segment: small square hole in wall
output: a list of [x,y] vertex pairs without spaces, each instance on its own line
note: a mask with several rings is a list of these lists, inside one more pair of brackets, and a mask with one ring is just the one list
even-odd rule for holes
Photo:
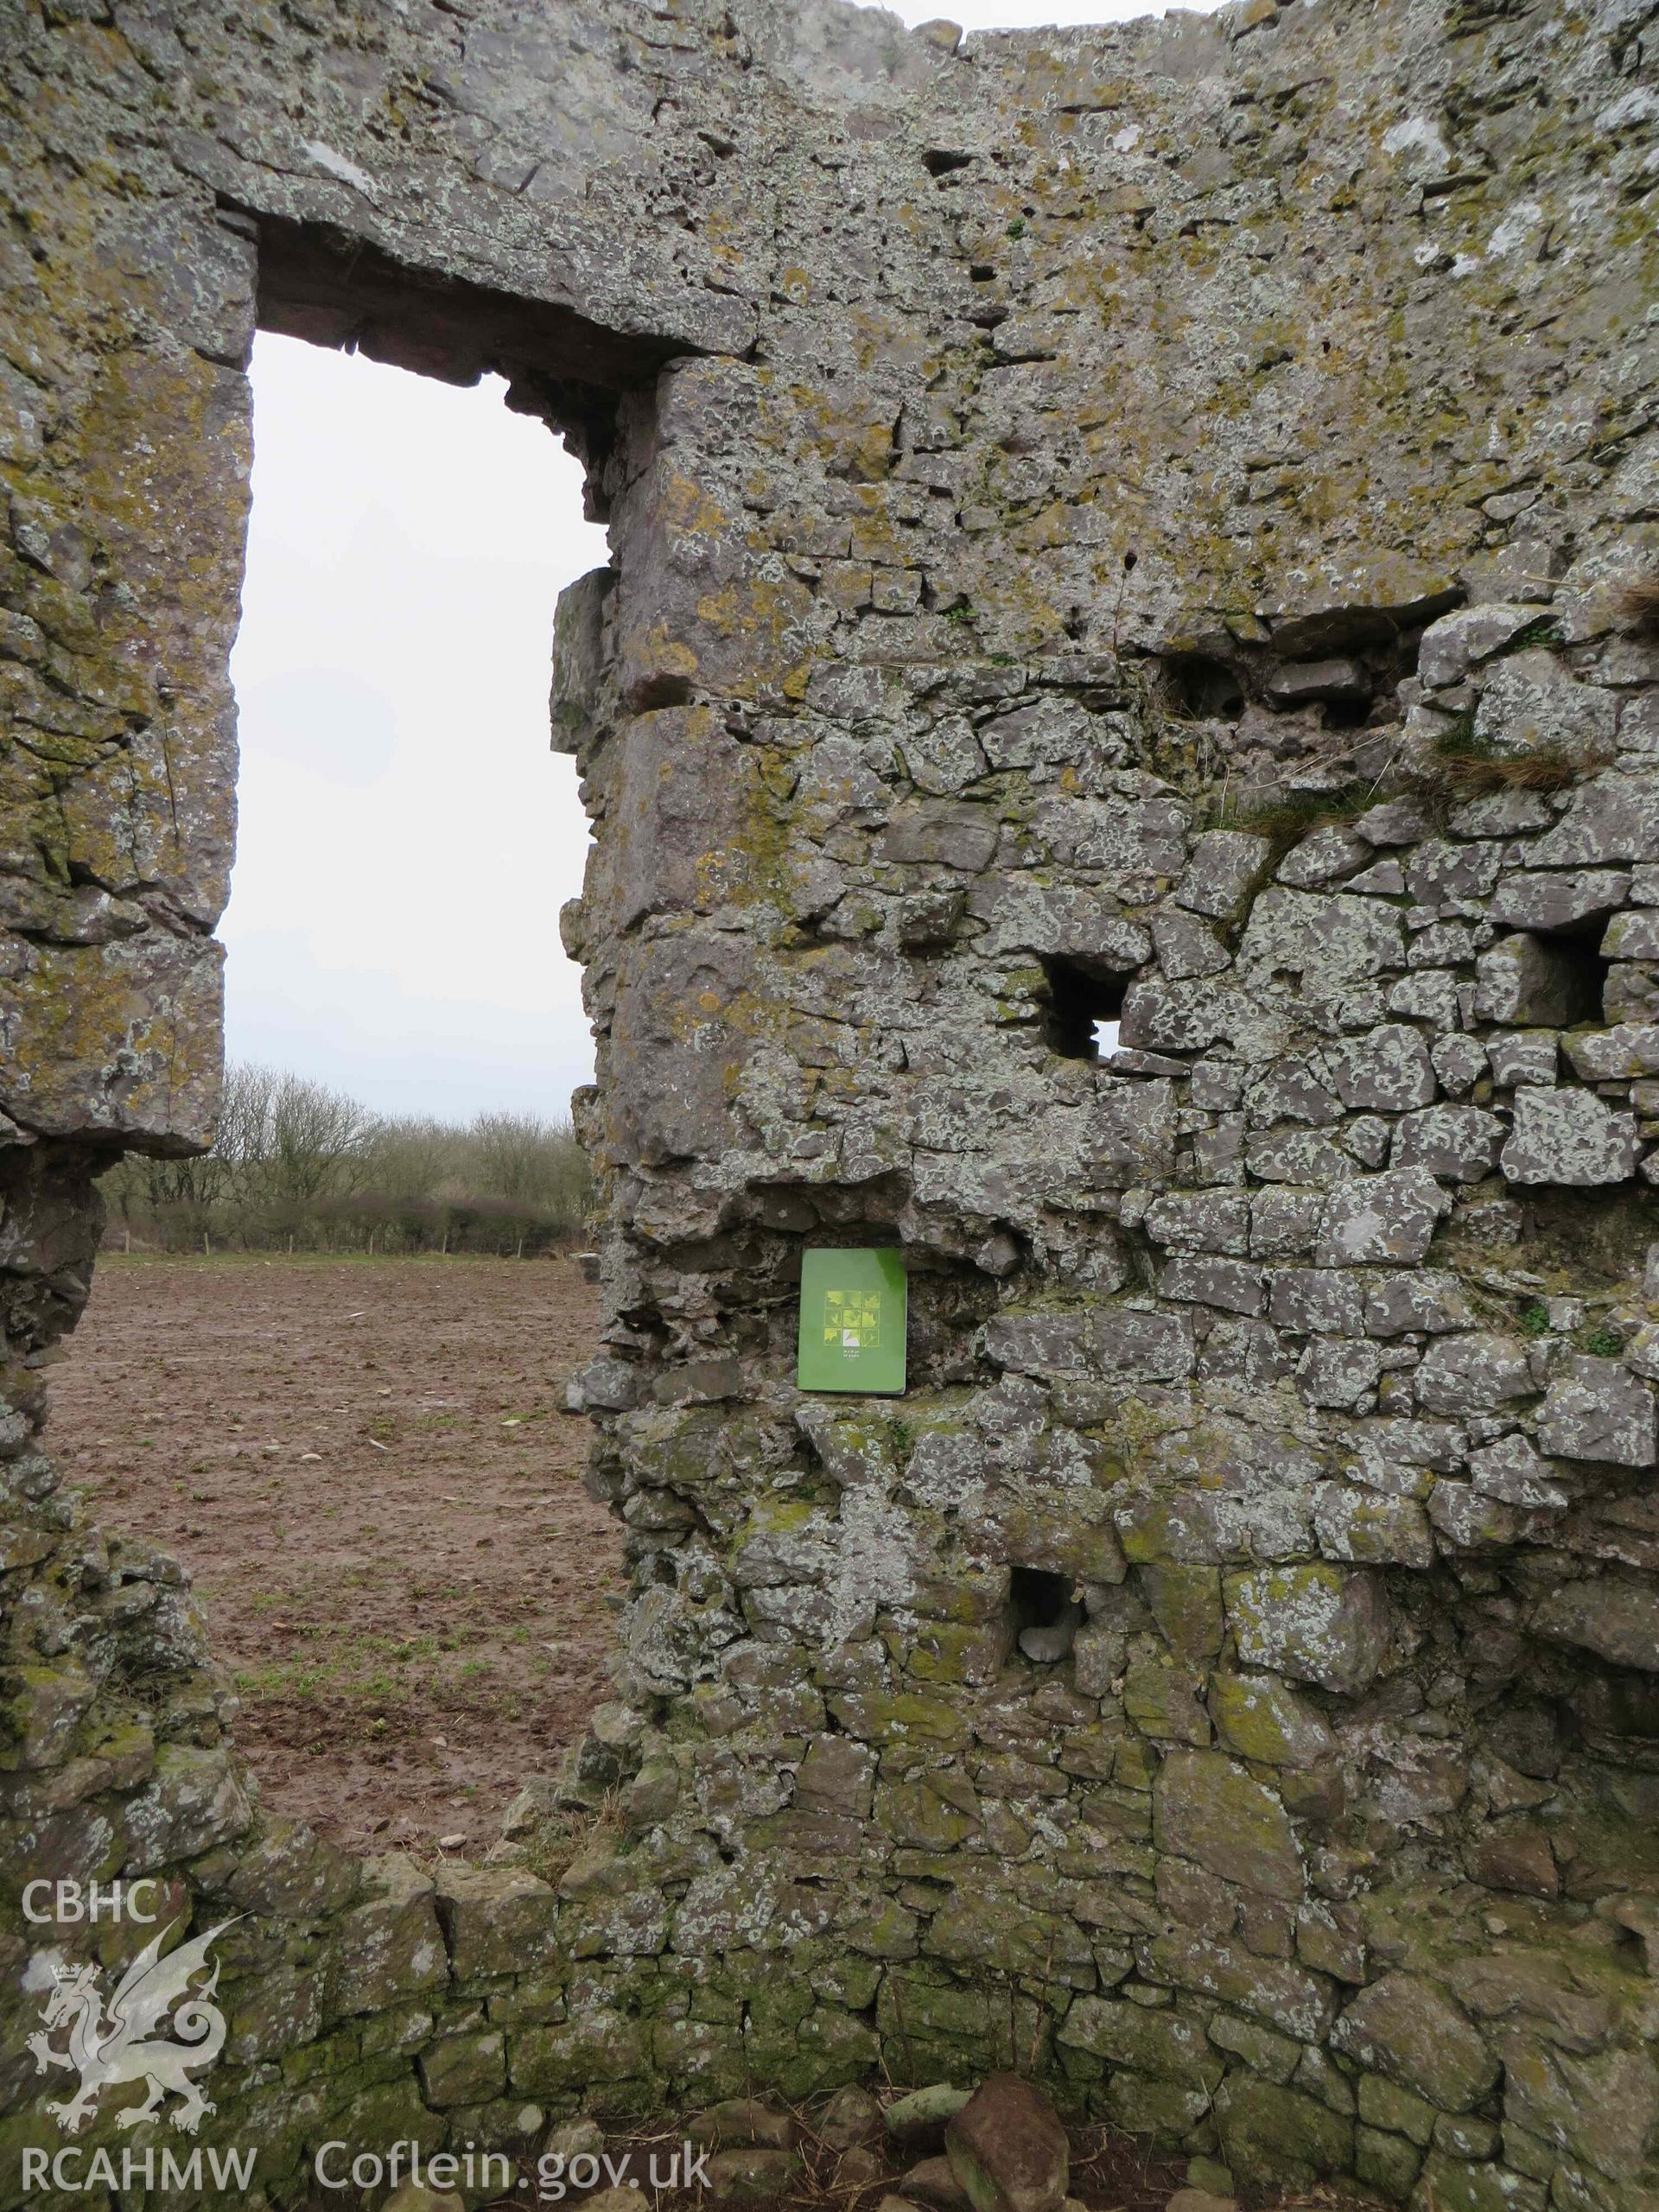
[[1202,654],[1172,655],[1166,666],[1175,703],[1185,715],[1200,719],[1241,720],[1247,702],[1238,675],[1224,662]]
[[1364,728],[1369,723],[1373,703],[1370,697],[1350,696],[1325,701],[1321,712],[1322,726],[1328,730]]
[[1118,1048],[1119,1028],[1126,987],[1125,976],[1094,968],[1085,958],[1058,955],[1044,957],[1041,963],[1048,984],[1048,1002],[1044,1019],[1044,1034],[1050,1049],[1063,1057],[1087,1060],[1109,1060]]
[[1010,1603],[1016,1637],[1024,1630],[1054,1626],[1065,1618],[1072,1605],[1072,1581],[1069,1576],[1046,1570],[1015,1566],[1010,1571]]
[[1556,971],[1556,982],[1566,1009],[1561,1019],[1561,1027],[1585,1022],[1600,1024],[1610,1019],[1604,999],[1612,963],[1602,956],[1599,947],[1605,924],[1605,916],[1598,916],[1587,927],[1567,931],[1534,932],[1552,958]]

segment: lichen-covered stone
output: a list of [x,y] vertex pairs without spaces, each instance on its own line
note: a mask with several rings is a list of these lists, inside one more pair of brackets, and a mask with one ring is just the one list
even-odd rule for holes
[[1474,735],[1508,751],[1534,751],[1543,748],[1592,758],[1611,740],[1615,727],[1614,702],[1602,688],[1577,682],[1558,658],[1545,649],[1534,648],[1504,658],[1484,684]]
[[1242,1758],[1269,1765],[1297,1768],[1316,1766],[1333,1749],[1333,1739],[1326,1724],[1305,1695],[1272,1675],[1217,1674],[1210,1681],[1207,1702],[1224,1746]]
[[1445,1338],[1429,1346],[1414,1376],[1414,1389],[1418,1404],[1432,1414],[1458,1414],[1492,1411],[1516,1399],[1531,1395],[1535,1388],[1522,1341],[1493,1332],[1479,1332]]
[[1372,1681],[1387,1650],[1388,1630],[1385,1603],[1369,1572],[1316,1564],[1227,1575],[1224,1585],[1229,1618],[1240,1656],[1246,1663],[1351,1695],[1358,1694]]
[[370,1864],[364,1899],[346,1915],[340,1928],[333,1967],[332,1995],[336,2008],[344,2013],[367,2012],[444,1984],[450,1972],[436,1912],[434,1884],[409,1859],[393,1855]]
[[438,2107],[480,2104],[501,2093],[505,2088],[505,2038],[499,2031],[451,2037],[436,2042],[423,2052],[419,2063],[423,2090],[429,2101]]
[[1432,1173],[1422,1168],[1408,1167],[1371,1177],[1357,1177],[1331,1192],[1321,1217],[1314,1258],[1319,1266],[1343,1267],[1360,1262],[1420,1261],[1426,1255],[1437,1224],[1449,1204]]
[[1402,2202],[1409,2196],[1421,2167],[1422,2152],[1402,2137],[1372,2128],[1362,2122],[1356,2127],[1354,2171],[1360,2183],[1385,2199]]
[[1372,1402],[1382,1371],[1382,1354],[1378,1345],[1321,1338],[1309,1344],[1296,1366],[1298,1388],[1309,1404],[1350,1412]]
[[1257,2081],[1228,2082],[1217,2098],[1222,2150],[1230,2168],[1242,2181],[1258,2186],[1303,2186],[1351,2170],[1353,2158],[1353,2123],[1298,2090]]
[[1253,1954],[1239,1944],[1181,1931],[1155,1937],[1143,1946],[1136,1961],[1146,1979],[1214,1998],[1303,2042],[1323,2041],[1335,2012],[1329,1980],[1294,1965]]
[[1177,1857],[1194,1859],[1220,1878],[1271,1896],[1298,1902],[1302,1896],[1305,1877],[1291,1822],[1277,1796],[1235,1761],[1214,1751],[1175,1750],[1166,1756],[1154,1789],[1154,1841],[1159,1850]]
[[1561,931],[1623,906],[1630,895],[1630,880],[1626,871],[1605,869],[1572,872],[1541,871],[1507,874],[1498,886],[1490,909],[1494,919],[1523,931]]
[[1475,1490],[1481,1494],[1528,1510],[1554,1510],[1568,1503],[1568,1494],[1552,1476],[1552,1468],[1525,1437],[1516,1432],[1469,1455],[1468,1463]]
[[1212,830],[1195,839],[1188,862],[1175,888],[1174,897],[1181,906],[1217,919],[1229,919],[1238,912],[1265,868],[1271,849],[1268,840],[1238,831]]
[[1506,1178],[1516,1183],[1591,1186],[1623,1182],[1633,1173],[1636,1163],[1635,1128],[1630,1116],[1618,1112],[1592,1091],[1525,1087],[1516,1091],[1513,1129],[1501,1153],[1499,1163]]
[[1655,1388],[1612,1359],[1578,1354],[1552,1376],[1539,1417],[1537,1439],[1544,1452],[1573,1459],[1607,1461],[1637,1468],[1653,1465],[1659,1448],[1656,1430]]
[[[1271,1278],[1268,1313],[1276,1326],[1300,1333],[1311,1332],[1354,1338],[1363,1334],[1364,1319],[1360,1284],[1338,1265],[1316,1268],[1292,1268],[1277,1270]],[[1369,1210],[1363,1199],[1354,1205],[1344,1205],[1338,1217],[1342,1224],[1353,1225],[1355,1234],[1362,1238],[1370,1233],[1366,1225]]]
[[1503,2044],[1505,2119],[1566,2157],[1615,2182],[1634,2182],[1643,2171],[1659,2126],[1659,2067],[1649,2050],[1619,2049],[1592,2056],[1577,2056],[1535,2044],[1510,2031]]
[[1439,618],[1424,631],[1420,647],[1419,671],[1426,688],[1442,690],[1460,682],[1472,665],[1491,658],[1535,618],[1531,607],[1500,603],[1458,608]]
[[914,2089],[895,2099],[885,2107],[883,2116],[887,2133],[900,2150],[911,2154],[918,2150],[937,2148],[944,2143],[945,2126],[968,2101],[972,2091],[942,2082]]
[[1196,1668],[1182,1666],[1160,1655],[1144,1653],[1131,1658],[1124,1672],[1122,1694],[1125,1714],[1143,1734],[1157,1742],[1204,1746],[1211,1743],[1211,1723],[1203,1702],[1201,1675]]
[[1338,1483],[1321,1485],[1314,1497],[1314,1523],[1323,1551],[1330,1557],[1377,1565],[1394,1563],[1425,1568],[1433,1562],[1433,1541],[1422,1507],[1412,1499],[1356,1490]]
[[1484,2038],[1441,1986],[1419,1976],[1394,1972],[1371,1985],[1345,2008],[1332,2033],[1334,2046],[1446,2111],[1461,2112],[1473,2105],[1499,2078],[1500,2064]]
[[1361,2120],[1378,2130],[1395,2134],[1421,2148],[1431,2143],[1437,2119],[1436,2107],[1418,2092],[1383,2075],[1363,2073],[1357,2083],[1357,2108]]
[[1493,1038],[1487,1048],[1493,1082],[1502,1090],[1524,1084],[1553,1087],[1556,1079],[1560,1040],[1558,1033],[1552,1029],[1520,1030]]
[[555,1955],[559,1903],[553,1889],[521,1868],[446,1866],[435,1890],[435,1901],[457,1979],[466,1982],[485,1975],[537,1969]]
[[1462,1182],[1478,1182],[1493,1169],[1503,1135],[1503,1126],[1492,1114],[1475,1106],[1448,1104],[1431,1107],[1404,1116],[1395,1128],[1390,1159],[1395,1169],[1420,1167],[1435,1177]]
[[1646,1581],[1611,1575],[1567,1582],[1543,1599],[1532,1617],[1534,1631],[1547,1639],[1591,1650],[1615,1665],[1659,1674],[1659,1593]]
[[1075,1999],[1057,2034],[1061,2044],[1140,2072],[1182,2082],[1199,2071],[1206,2057],[1204,2035],[1192,2021],[1172,2011],[1085,1996]]
[[1344,1108],[1358,1111],[1408,1111],[1430,1105],[1436,1093],[1436,1078],[1421,1033],[1408,1024],[1383,1024],[1357,1039],[1345,1039],[1327,1051],[1325,1060]]

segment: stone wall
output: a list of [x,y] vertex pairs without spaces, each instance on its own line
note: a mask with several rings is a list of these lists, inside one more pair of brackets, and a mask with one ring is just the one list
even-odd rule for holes
[[[1659,2180],[1659,1541],[1654,1382],[1659,1379],[1659,340],[1654,5],[1243,0],[1215,16],[969,41],[819,0],[285,4],[240,17],[136,0],[3,1],[9,177],[0,448],[6,493],[1,1106],[5,1418],[5,1879],[151,1874],[219,1943],[231,2026],[212,2138],[257,2145],[274,2203],[322,2138],[521,2140],[551,2111],[660,2108],[752,2082],[800,2097],[885,2066],[899,2080],[1033,2063],[1059,2098],[1265,2182],[1338,2174],[1445,2212],[1649,2212]],[[580,760],[598,844],[565,941],[585,964],[601,1071],[581,1121],[604,1185],[607,1350],[575,1386],[599,1426],[593,1480],[631,1531],[616,1681],[564,1796],[617,1808],[563,1875],[352,1861],[256,1805],[178,1569],[92,1529],[41,1450],[45,1370],[85,1297],[99,1215],[91,1179],[125,1146],[188,1150],[211,1128],[234,753],[228,685],[250,439],[245,365],[255,321],[465,381],[490,366],[583,454],[613,560],[560,606],[552,725]],[[901,1402],[802,1399],[790,1382],[800,1251],[822,1242],[901,1243],[912,1274],[912,1389]],[[60,2140],[24,2044],[53,1960],[16,1910],[6,1921],[0,2202],[17,2201],[20,2149]]]

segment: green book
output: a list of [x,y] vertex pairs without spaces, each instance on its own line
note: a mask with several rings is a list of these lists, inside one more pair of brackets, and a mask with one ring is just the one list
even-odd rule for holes
[[897,1395],[904,1391],[906,1378],[907,1282],[902,1255],[896,1249],[815,1249],[804,1254],[799,1314],[798,1383],[808,1391]]

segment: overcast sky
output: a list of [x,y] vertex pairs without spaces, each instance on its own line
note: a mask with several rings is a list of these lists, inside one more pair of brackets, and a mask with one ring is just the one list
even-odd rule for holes
[[[226,922],[228,1051],[236,1058],[268,1060],[341,1085],[378,1109],[463,1115],[498,1104],[559,1112],[593,1066],[577,974],[557,942],[557,909],[579,890],[588,836],[571,762],[548,749],[547,697],[552,608],[559,588],[607,556],[602,531],[582,521],[580,471],[543,426],[506,410],[499,382],[465,391],[279,337],[260,336],[253,361],[256,459],[243,623],[233,660],[242,742],[239,848]],[[944,13],[969,29],[1113,20],[1148,10],[1105,0],[961,0],[951,8],[906,0],[894,10],[913,25]]]
[[505,408],[499,380],[467,391],[282,338],[262,334],[255,345],[255,480],[242,626],[233,661],[242,745],[238,854],[226,922],[228,1046],[232,1057],[269,1060],[341,1084],[378,1109],[460,1114],[500,1103],[560,1111],[592,1064],[577,976],[557,943],[557,908],[579,889],[588,834],[570,760],[550,753],[547,701],[552,610],[560,588],[606,558],[604,532],[582,521],[580,471],[543,426]]

